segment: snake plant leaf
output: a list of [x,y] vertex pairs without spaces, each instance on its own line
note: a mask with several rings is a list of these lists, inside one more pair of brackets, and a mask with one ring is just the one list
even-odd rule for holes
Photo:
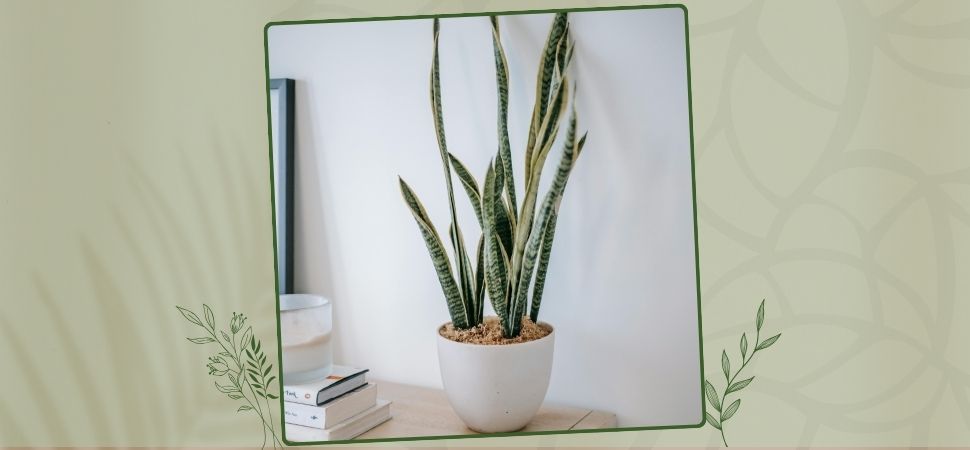
[[457,224],[452,181],[444,125],[440,91],[441,91],[440,80],[438,42],[439,38],[439,22],[437,18],[433,20],[434,40],[430,86],[431,102],[434,126],[445,176],[451,211],[453,224]]
[[469,170],[454,154],[449,153],[449,157],[451,165],[462,184],[462,185],[468,196],[480,225],[483,226],[481,206],[481,196],[478,184]]
[[447,190],[451,220],[450,236],[457,269],[459,293],[465,313],[465,320],[460,322],[452,321],[457,328],[467,328],[477,324],[470,321],[468,310],[474,308],[473,270],[464,246],[461,230],[458,224],[451,170],[450,158],[446,143],[441,97],[439,51],[439,37],[440,25],[438,19],[433,20],[433,47],[432,64],[430,80],[430,96],[433,119]]
[[474,311],[475,323],[481,323],[484,317],[485,281],[484,248],[485,236],[483,232],[479,239],[476,254],[475,288],[476,308]]
[[508,320],[506,292],[508,285],[508,260],[498,235],[495,229],[495,215],[487,212],[495,210],[496,192],[501,192],[496,187],[495,165],[490,163],[485,176],[483,205],[484,215],[484,226],[483,230],[484,240],[486,287],[494,310],[504,324]]
[[557,61],[556,53],[562,42],[561,38],[565,32],[567,24],[567,13],[556,13],[542,52],[542,57],[537,74],[536,96],[526,151],[526,183],[528,183],[531,175],[528,165],[532,158],[532,153],[535,146],[540,124],[545,115],[546,103],[549,97],[553,71]]
[[466,252],[460,251],[465,249],[463,237],[460,231],[453,224],[449,226],[449,234],[453,246],[457,251],[456,257],[457,265],[459,291],[466,310],[469,311],[469,326],[473,325],[472,315],[470,311],[474,311],[474,301],[473,297],[474,293],[473,286],[474,282],[471,264]]
[[558,214],[554,212],[551,216],[543,232],[538,265],[536,272],[532,295],[530,310],[530,319],[537,324],[538,321],[538,314],[541,302],[549,259],[555,234],[555,230]]
[[497,127],[499,148],[498,157],[501,162],[506,176],[503,185],[506,190],[508,201],[511,206],[511,212],[513,223],[518,220],[516,208],[517,203],[514,179],[512,169],[511,149],[508,128],[509,80],[508,63],[501,42],[499,25],[497,17],[491,15],[493,49],[496,68],[496,79],[498,100],[497,105]]
[[[569,96],[564,94],[560,96],[551,95],[546,108],[547,116],[543,122],[558,124],[560,116],[565,108],[565,100]],[[557,63],[554,69],[553,76],[553,82],[551,92],[555,93],[560,89],[561,85],[566,83],[567,73],[568,68],[565,64],[565,60],[563,57],[563,63]],[[539,143],[543,143],[551,140],[555,138],[555,129],[549,127],[544,123],[540,130],[540,135]],[[571,45],[568,40],[568,34],[564,34],[562,38],[564,41],[563,48],[557,49],[557,62],[561,54],[571,53]],[[559,103],[563,103],[562,108],[558,108]]]
[[[573,101],[574,106],[571,114],[563,148],[563,152],[553,181],[549,188],[537,217],[535,228],[530,235],[523,257],[521,271],[517,280],[518,285],[514,291],[515,296],[513,302],[516,307],[524,308],[528,286],[535,268],[540,247],[545,236],[548,231],[549,223],[554,221],[553,216],[558,214],[558,208],[571,172],[580,151],[576,137],[577,112]],[[539,305],[533,297],[533,308],[537,318]],[[547,245],[551,247],[551,242]],[[540,282],[537,277],[536,282]]]
[[437,232],[432,225],[424,208],[420,201],[404,180],[399,178],[400,188],[405,201],[412,213],[418,225],[426,244],[439,280],[454,326],[458,328],[468,328],[470,318],[461,297],[458,286],[453,275],[451,264],[443,244]]
[[550,99],[549,109],[540,126],[539,135],[543,138],[537,142],[537,148],[540,150],[531,154],[532,159],[528,161],[531,174],[530,179],[534,185],[538,185],[538,175],[541,173],[545,159],[553,144],[555,137],[558,133],[560,123],[560,119],[567,106],[567,101],[569,94],[569,85],[566,79],[560,73],[557,67],[554,77],[553,94]]
[[[523,264],[526,247],[535,223],[535,210],[538,193],[540,175],[546,158],[553,144],[554,139],[548,139],[538,153],[533,155],[533,162],[529,165],[531,174],[527,179],[526,189],[519,221],[516,227],[512,256],[512,276],[515,298],[519,297],[516,290],[527,288],[527,284],[523,284],[523,280],[531,278],[531,270],[527,273],[523,271]],[[558,100],[564,108],[565,104],[561,99],[568,87],[567,83],[561,83],[555,93]],[[559,124],[557,120],[553,126],[558,131]],[[546,119],[543,126],[543,130],[549,125]]]
[[513,233],[514,227],[510,209],[502,196],[502,191],[505,185],[506,173],[503,165],[500,162],[495,164],[495,187],[497,194],[493,208],[486,214],[492,214],[495,219],[495,229],[504,247],[507,249],[511,248],[513,244]]
[[461,281],[468,286],[465,287],[467,294],[465,301],[465,306],[468,311],[469,317],[469,328],[481,322],[478,312],[482,309],[480,302],[483,300],[477,295],[478,291],[476,284],[474,267],[466,251],[463,255],[465,271]]

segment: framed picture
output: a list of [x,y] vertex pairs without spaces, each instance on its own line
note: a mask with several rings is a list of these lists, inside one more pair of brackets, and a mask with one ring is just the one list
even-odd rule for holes
[[273,176],[274,184],[275,226],[278,286],[280,294],[293,293],[293,250],[294,168],[295,81],[291,79],[275,78],[270,80],[270,108]]
[[[285,414],[284,443],[441,438],[483,434],[575,432],[697,427],[705,425],[690,102],[687,13],[683,7],[666,5],[509,13],[270,24],[265,35],[269,76],[300,79],[302,110],[295,127],[301,142],[295,195],[300,205],[298,290],[333,302],[320,325],[298,333],[290,311],[280,311],[281,406]],[[366,370],[356,381],[378,387],[345,396],[343,406],[324,405],[337,392],[326,379],[287,382],[288,375],[329,367],[343,379]],[[295,362],[319,347],[321,356]]]

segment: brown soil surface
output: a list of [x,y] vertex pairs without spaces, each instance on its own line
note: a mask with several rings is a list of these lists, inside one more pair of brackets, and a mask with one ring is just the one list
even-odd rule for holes
[[472,328],[463,330],[457,329],[450,323],[443,326],[439,331],[442,336],[450,340],[458,342],[485,345],[505,345],[526,342],[539,339],[546,336],[553,331],[547,326],[534,323],[527,316],[522,318],[522,327],[520,335],[512,339],[505,338],[498,317],[489,316],[484,319],[483,323]]

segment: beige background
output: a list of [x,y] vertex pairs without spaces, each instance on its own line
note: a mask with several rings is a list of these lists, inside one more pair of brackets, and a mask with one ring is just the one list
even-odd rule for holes
[[[273,20],[482,11],[551,6],[551,1],[381,1],[377,2],[0,1],[0,384],[0,445],[255,445],[262,437],[251,416],[238,415],[205,375],[205,351],[182,340],[190,331],[173,306],[211,304],[222,321],[234,310],[253,316],[257,335],[269,342],[275,332],[262,36],[262,25]],[[783,330],[782,340],[752,364],[756,381],[743,392],[744,404],[727,428],[729,443],[757,445],[967,445],[970,441],[970,280],[970,207],[970,4],[963,2],[883,2],[689,2],[706,373],[717,375],[720,348],[736,349],[738,334],[749,329],[759,300],[767,297],[767,331]],[[713,445],[720,441],[712,428],[454,441],[449,446],[502,445]],[[556,1],[555,6],[609,6],[620,2]]]

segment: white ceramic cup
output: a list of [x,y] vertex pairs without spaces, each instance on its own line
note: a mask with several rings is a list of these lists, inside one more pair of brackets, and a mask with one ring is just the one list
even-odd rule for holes
[[280,296],[280,316],[283,380],[284,384],[301,384],[325,378],[332,372],[332,309],[330,301],[320,296],[307,294],[285,294]]

